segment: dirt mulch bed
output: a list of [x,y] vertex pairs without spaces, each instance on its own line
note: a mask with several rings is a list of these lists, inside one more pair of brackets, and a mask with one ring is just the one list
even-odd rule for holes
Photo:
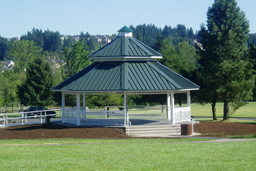
[[[123,139],[130,138],[125,133],[123,129],[113,128],[81,128],[67,127],[59,125],[54,124],[47,127],[46,125],[39,125],[21,126],[4,128],[0,128],[0,139],[30,139],[61,138],[84,138],[105,139]],[[194,125],[195,132],[202,133],[202,136],[217,137],[225,137],[229,135],[233,136],[236,135],[256,135],[256,124],[229,123],[225,122],[201,122]]]
[[198,132],[202,134],[201,136],[214,137],[222,137],[233,136],[240,135],[238,136],[251,135],[256,135],[256,124],[251,124],[237,123],[219,122],[201,122],[197,124],[195,124],[194,129],[195,132]]
[[113,128],[81,128],[67,127],[59,125],[54,124],[47,127],[44,123],[43,125],[39,125],[21,126],[4,128],[0,128],[0,139],[36,139],[57,138],[77,138],[84,139],[82,138],[101,139],[120,139],[129,138],[125,133],[123,129]]

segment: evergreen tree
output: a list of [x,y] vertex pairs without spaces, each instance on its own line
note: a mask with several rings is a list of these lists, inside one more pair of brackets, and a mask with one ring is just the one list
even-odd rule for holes
[[159,34],[156,40],[156,44],[154,45],[153,49],[159,52],[161,51],[163,46],[164,46],[164,40],[167,38],[163,36],[164,35]]
[[60,36],[60,34],[59,32],[55,32],[47,30],[44,31],[44,32],[40,29],[41,30],[33,28],[31,32],[28,31],[27,34],[21,36],[21,40],[27,40],[34,41],[36,45],[44,49],[42,50],[45,51],[59,52],[62,47]]
[[[256,74],[256,46],[252,44],[250,44],[249,53],[250,57],[250,61],[253,65],[254,74]],[[255,82],[253,92],[253,100],[256,101],[256,75],[255,77]]]
[[17,87],[17,93],[20,100],[23,105],[38,106],[47,106],[52,105],[54,101],[53,102],[52,92],[53,82],[52,71],[49,64],[43,57],[43,56],[38,55],[34,60],[29,62],[28,67],[26,73],[26,79],[24,83],[20,86]]
[[0,60],[9,59],[9,49],[11,45],[11,43],[6,39],[0,36]]
[[72,43],[69,37],[67,39],[66,37],[63,41],[63,49],[67,48],[71,48],[72,44]]
[[200,71],[202,83],[208,93],[203,94],[208,96],[203,98],[208,98],[206,102],[215,102],[220,100],[224,102],[224,106],[223,119],[225,120],[229,118],[230,109],[229,111],[230,103],[234,111],[243,104],[242,100],[248,100],[251,98],[252,90],[254,82],[251,68],[251,64],[245,55],[247,50],[246,43],[249,31],[249,25],[247,20],[246,20],[244,12],[241,12],[235,0],[216,0],[207,12],[207,28],[202,24],[200,32],[202,39],[203,50],[199,48],[199,53],[201,57],[199,61],[200,67]]
[[256,45],[256,34],[249,34],[249,37],[247,41],[248,45],[253,44],[251,45]]

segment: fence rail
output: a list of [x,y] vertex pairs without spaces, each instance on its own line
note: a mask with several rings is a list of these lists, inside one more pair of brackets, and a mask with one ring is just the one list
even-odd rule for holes
[[[61,112],[58,112],[61,114],[55,113],[57,114],[46,114],[47,111],[62,111],[60,109],[56,109],[54,110],[50,110],[32,111],[28,112],[12,113],[1,113],[0,116],[0,127],[13,126],[25,125],[30,124],[34,124],[43,123],[45,122],[44,117],[46,116],[50,116],[55,117],[59,115],[62,115]],[[31,112],[38,113],[40,114],[35,116],[30,116],[31,114]]]

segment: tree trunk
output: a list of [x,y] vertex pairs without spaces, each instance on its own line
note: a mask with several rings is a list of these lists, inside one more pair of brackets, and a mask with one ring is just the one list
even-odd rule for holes
[[180,93],[178,96],[178,101],[180,108],[182,105],[182,97]]
[[218,120],[216,116],[216,102],[214,102],[210,105],[212,105],[212,110],[213,120]]
[[6,114],[7,112],[7,107],[8,106],[4,105],[5,111]]
[[24,105],[22,103],[21,108],[21,112],[25,111],[22,109],[24,109]]
[[230,115],[229,117],[229,103],[227,99],[224,99],[224,111],[223,120],[225,120],[229,119]]

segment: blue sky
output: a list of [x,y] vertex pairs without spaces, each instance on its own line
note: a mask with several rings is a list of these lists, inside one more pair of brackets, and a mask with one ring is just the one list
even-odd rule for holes
[[[104,35],[106,34],[111,35],[118,32],[116,31],[125,25],[128,26],[132,25],[136,26],[140,24],[153,24],[158,27],[162,28],[166,25],[174,27],[178,24],[182,24],[188,27],[192,27],[194,31],[199,30],[202,23],[206,23],[206,14],[208,10],[208,7],[212,6],[214,0],[131,0],[0,0],[0,23],[0,35],[5,38],[18,37],[30,31],[34,28],[45,30],[48,29],[51,31],[58,31],[62,34],[67,35],[79,35],[81,31],[94,35],[99,34]],[[256,23],[255,14],[256,0],[237,0],[238,5],[245,13],[250,25],[250,33],[256,33]]]

